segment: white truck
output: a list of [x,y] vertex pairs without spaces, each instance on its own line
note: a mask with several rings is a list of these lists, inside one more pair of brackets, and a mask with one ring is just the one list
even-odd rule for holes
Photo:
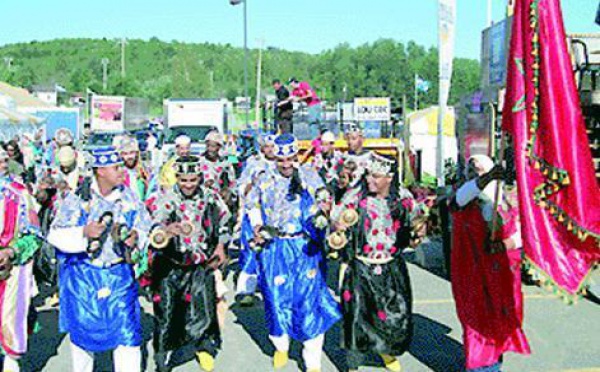
[[175,140],[178,136],[183,134],[189,136],[192,141],[192,154],[199,154],[204,151],[204,139],[209,132],[216,129],[222,134],[227,133],[227,100],[223,99],[177,98],[179,99],[169,99],[164,101],[164,120],[165,126],[163,146],[163,159],[168,159],[173,153]]

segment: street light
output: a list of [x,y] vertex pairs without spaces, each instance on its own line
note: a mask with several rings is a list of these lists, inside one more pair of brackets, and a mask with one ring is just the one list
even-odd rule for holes
[[248,59],[247,36],[247,0],[229,0],[230,4],[234,6],[238,5],[243,2],[243,23],[244,31],[244,83],[245,107],[245,125],[247,130],[249,127],[249,105],[248,82]]

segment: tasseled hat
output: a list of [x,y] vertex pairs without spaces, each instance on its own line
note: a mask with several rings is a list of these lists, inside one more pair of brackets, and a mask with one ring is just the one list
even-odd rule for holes
[[280,158],[284,158],[296,155],[299,150],[297,141],[295,137],[289,133],[285,133],[278,136],[275,140],[275,156]]
[[195,156],[186,156],[184,157],[180,157],[176,159],[175,164],[176,174],[181,175],[200,174],[201,172],[199,165],[199,158]]
[[93,160],[92,164],[92,168],[108,167],[114,165],[119,165],[123,164],[122,158],[114,146],[109,146],[93,150],[89,153],[91,153]]

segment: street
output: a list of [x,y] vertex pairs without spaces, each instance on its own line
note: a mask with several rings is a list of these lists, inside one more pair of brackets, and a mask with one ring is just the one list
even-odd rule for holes
[[[513,354],[506,354],[503,371],[514,372],[585,372],[600,371],[600,321],[600,305],[582,299],[574,306],[566,306],[557,298],[537,287],[525,286],[525,330],[531,345],[532,355],[527,357]],[[400,358],[405,372],[429,371],[444,372],[460,371],[463,360],[460,325],[457,318],[449,282],[415,264],[410,263],[409,268],[412,282],[414,301],[414,338],[409,352]],[[267,338],[262,302],[250,308],[238,308],[234,306],[228,314],[227,323],[223,336],[223,348],[216,360],[216,371],[240,371],[255,372],[272,371],[271,358],[274,350]],[[67,336],[57,334],[57,310],[40,312],[41,331],[31,338],[29,353],[24,360],[23,371],[70,371],[70,354]],[[338,345],[340,328],[338,324],[327,334],[323,364],[323,371],[345,371],[344,356]],[[148,371],[154,371],[151,336],[153,323],[150,304],[143,299],[142,304],[145,311],[143,321],[146,344],[145,357]],[[183,350],[175,356],[178,366],[173,371],[182,372],[200,370],[191,353]],[[299,343],[293,343],[290,355],[291,361],[281,372],[299,371],[301,358]],[[109,353],[97,356],[95,371],[112,371]],[[359,371],[385,371],[374,357],[369,366],[363,367]],[[408,259],[426,265],[429,261],[435,264],[436,260],[420,260],[412,255]],[[227,282],[232,289],[232,275]],[[229,292],[230,304],[233,295]]]

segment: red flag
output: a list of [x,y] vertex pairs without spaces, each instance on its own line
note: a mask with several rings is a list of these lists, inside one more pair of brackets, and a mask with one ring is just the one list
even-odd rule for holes
[[513,137],[515,152],[523,242],[527,265],[544,279],[544,284],[551,287],[567,298],[581,292],[588,274],[600,258],[600,192],[596,180],[579,100],[566,43],[566,39],[559,0],[516,0],[508,67],[507,93],[503,116],[503,128]]

